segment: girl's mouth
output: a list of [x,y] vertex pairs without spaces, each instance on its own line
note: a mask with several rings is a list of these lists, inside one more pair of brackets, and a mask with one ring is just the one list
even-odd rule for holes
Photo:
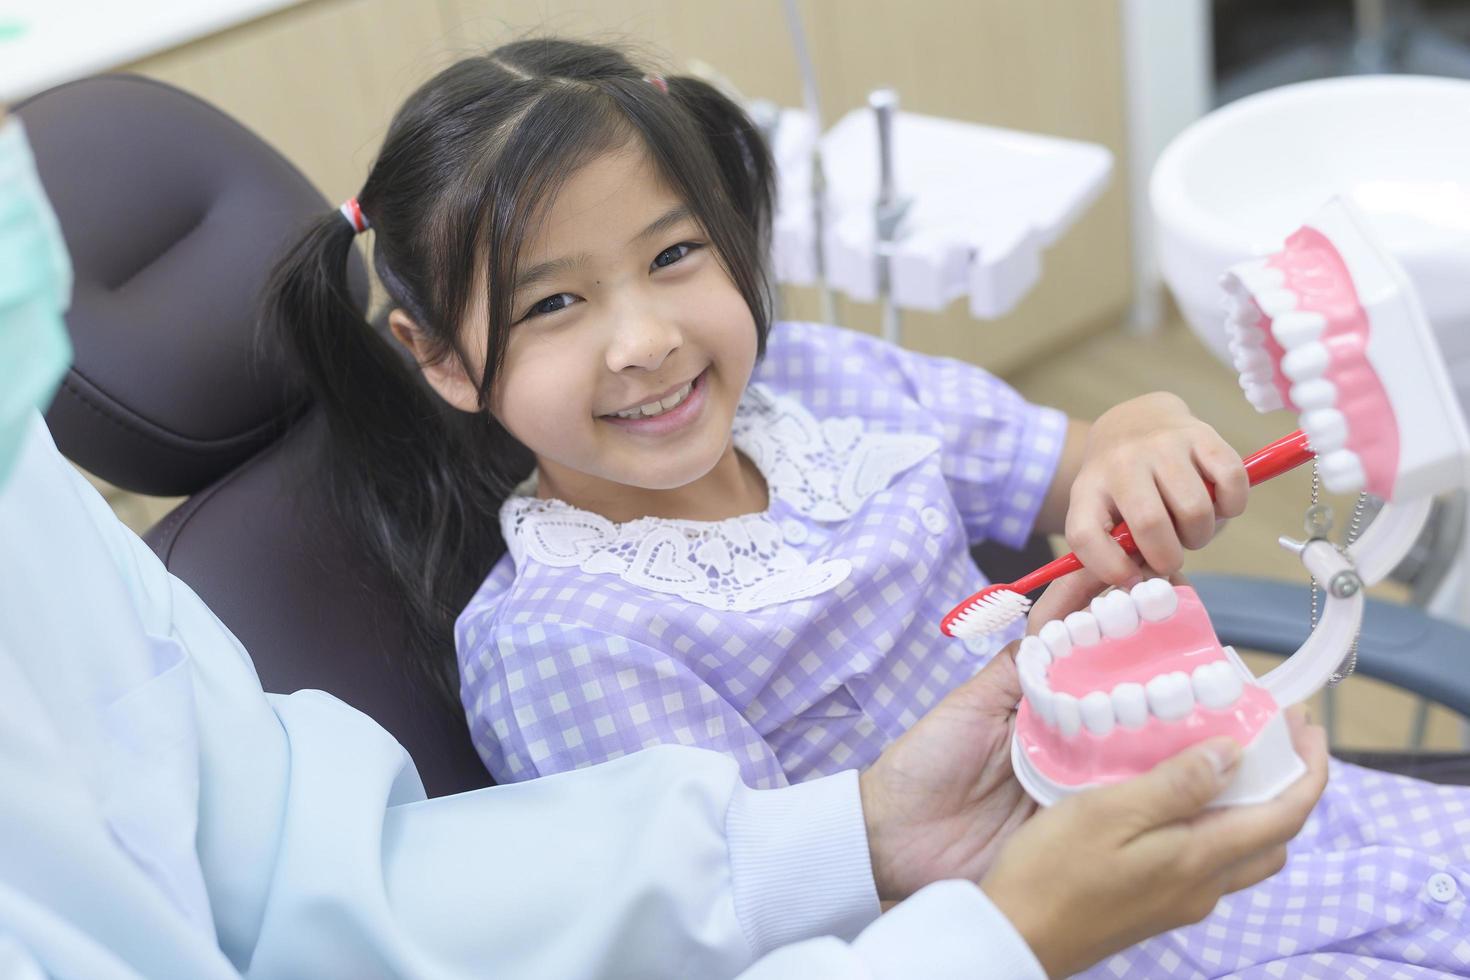
[[707,369],[690,382],[659,400],[614,414],[600,416],[601,420],[639,434],[654,435],[663,435],[681,428],[696,418],[705,403]]

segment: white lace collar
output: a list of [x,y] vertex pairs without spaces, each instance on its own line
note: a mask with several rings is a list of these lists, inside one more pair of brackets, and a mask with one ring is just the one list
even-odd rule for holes
[[[767,511],[714,522],[645,518],[620,525],[558,500],[538,500],[527,487],[508,500],[501,510],[502,530],[514,562],[521,568],[527,559],[558,567],[577,567],[588,573],[614,574],[635,585],[719,610],[747,611],[826,593],[848,577],[851,565],[844,559],[807,560],[785,537]],[[734,443],[766,477],[769,493],[815,521],[836,522],[852,516],[869,496],[887,487],[895,477],[940,448],[937,438],[867,432],[860,417],[817,419],[792,397],[777,395],[761,384],[752,384],[738,407],[732,433]]]

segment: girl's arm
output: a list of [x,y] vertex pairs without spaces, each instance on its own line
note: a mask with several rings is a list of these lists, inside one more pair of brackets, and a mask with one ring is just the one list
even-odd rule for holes
[[[1100,416],[1094,424],[1070,420],[1060,460],[1037,519],[1036,531],[1065,534],[1067,543],[1087,567],[1109,584],[1126,585],[1140,577],[1137,564],[1108,534],[1121,519],[1130,526],[1145,564],[1162,575],[1176,574],[1183,565],[1183,549],[1198,550],[1211,540],[1219,520],[1237,516],[1245,510],[1249,483],[1240,457],[1211,426],[1194,417],[1181,399],[1171,393],[1157,392],[1124,402]],[[1209,498],[1209,484],[1216,486],[1216,501]]]

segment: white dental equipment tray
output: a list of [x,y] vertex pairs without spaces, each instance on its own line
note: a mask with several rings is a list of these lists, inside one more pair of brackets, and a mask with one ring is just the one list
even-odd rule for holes
[[[1112,170],[1112,154],[1098,145],[902,112],[897,113],[893,125],[893,162],[897,194],[911,202],[891,249],[891,299],[900,308],[939,310],[967,294],[972,316],[994,319],[1012,310],[1040,276],[1041,251],[1060,238],[1102,191]],[[857,301],[878,299],[879,246],[874,208],[879,186],[879,156],[876,118],[871,109],[858,109],[845,116],[821,140],[821,154],[826,183],[824,248],[827,284]],[[780,180],[773,240],[773,267],[779,282],[810,286],[817,281],[816,236],[811,197],[813,125],[801,110],[784,110],[772,145]]]

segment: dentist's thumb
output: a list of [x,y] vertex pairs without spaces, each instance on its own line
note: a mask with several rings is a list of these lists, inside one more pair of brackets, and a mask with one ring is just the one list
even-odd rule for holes
[[1241,746],[1231,738],[1214,738],[1195,745],[1160,763],[1147,773],[1122,783],[1096,791],[1113,797],[1106,802],[1117,808],[1126,839],[1156,828],[1197,815],[1228,786],[1240,763]]

